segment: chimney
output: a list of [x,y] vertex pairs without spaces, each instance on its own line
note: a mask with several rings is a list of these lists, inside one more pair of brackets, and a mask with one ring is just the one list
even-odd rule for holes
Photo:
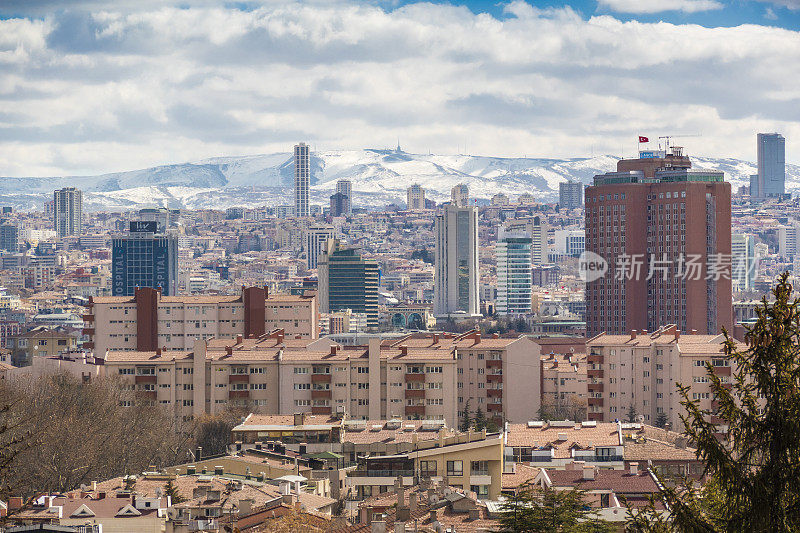
[[202,447],[197,446],[196,451],[195,461],[200,461],[202,458]]
[[439,523],[438,522],[438,511],[439,510],[434,509],[430,510],[430,519],[431,525],[435,527],[435,524]]
[[236,336],[236,343],[237,345],[242,344],[243,340],[243,336],[240,334]]
[[304,424],[305,418],[305,414],[303,413],[295,413],[294,416],[294,425],[297,426],[301,426]]
[[586,480],[594,480],[595,478],[595,471],[594,466],[589,465],[585,465],[583,468],[583,479]]
[[395,490],[397,498],[397,508],[405,506],[405,493],[402,478],[398,477],[395,481]]
[[691,329],[690,335],[691,333],[691,335],[695,335],[697,334],[697,330],[695,329]]
[[330,350],[330,355],[336,355],[338,350],[338,345],[331,345]]
[[233,348],[230,346],[226,346],[226,354],[229,356],[233,355],[232,354]]
[[417,492],[411,492],[409,495],[409,509],[411,514],[415,513],[417,510],[418,505],[417,500],[418,496]]
[[161,356],[162,354],[162,350],[161,348],[157,348],[155,352],[155,353],[157,356]]
[[434,334],[433,337],[433,343],[434,345],[439,343],[440,342],[440,338],[439,334]]
[[473,508],[469,509],[468,514],[469,520],[479,520],[480,518],[480,510],[476,507],[477,508]]
[[675,341],[678,341],[680,338],[680,330],[676,329],[675,328],[674,335]]
[[408,354],[408,349],[407,345],[400,345],[399,348],[401,355],[405,355],[404,356]]
[[96,481],[92,481],[91,486],[91,490],[92,492],[96,492],[97,490],[97,483]]
[[637,330],[633,329],[630,333],[630,340],[635,340],[637,336]]
[[634,476],[638,475],[638,462],[631,462],[629,466],[630,468],[630,473],[633,477]]
[[479,332],[475,332],[474,336],[473,336],[475,345],[476,344],[479,344],[481,341],[481,333]]
[[499,333],[493,333],[492,336],[493,339],[499,339],[500,337]]

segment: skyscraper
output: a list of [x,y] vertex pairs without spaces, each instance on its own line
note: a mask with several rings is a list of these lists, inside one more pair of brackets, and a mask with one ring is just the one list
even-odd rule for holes
[[318,224],[309,226],[305,233],[304,245],[306,253],[307,268],[312,269],[317,268],[319,257],[325,252],[327,240],[334,238],[334,227],[326,224]]
[[436,238],[435,261],[434,312],[437,317],[467,318],[480,316],[479,288],[477,212],[476,207],[459,207],[453,203],[443,207],[435,218],[435,234]]
[[586,285],[587,333],[589,337],[599,333],[626,334],[634,330],[654,331],[663,325],[675,324],[680,331],[696,330],[702,334],[718,334],[721,327],[732,328],[730,263],[725,274],[725,261],[731,254],[731,189],[720,171],[691,171],[691,162],[678,146],[669,151],[644,154],[639,159],[619,161],[617,171],[595,176],[593,185],[585,190],[586,250],[600,256],[607,264],[607,270],[596,269],[597,279],[590,277]]
[[500,228],[495,248],[497,272],[497,291],[496,310],[499,315],[519,315],[531,313],[531,244],[532,240],[530,234],[525,232],[509,232],[504,228]]
[[583,202],[583,184],[579,182],[568,180],[568,181],[559,183],[559,206],[563,208],[570,209],[581,207]]
[[326,244],[324,253],[319,258],[318,267],[320,312],[327,313],[349,309],[356,313],[363,313],[367,315],[367,327],[378,328],[378,301],[379,269],[376,261],[363,259],[355,248],[343,248],[337,239],[329,239]]
[[744,234],[733,234],[731,244],[731,271],[733,291],[744,291],[753,289],[755,281],[757,266],[755,252],[755,240],[752,235]]
[[54,191],[54,228],[58,237],[73,236],[79,236],[82,231],[82,192],[74,187],[69,187]]
[[349,199],[343,193],[338,192],[330,196],[330,216],[335,217],[346,216],[348,211]]
[[309,200],[310,170],[309,147],[302,142],[294,147],[295,171],[295,207],[294,216],[299,217],[310,217]]
[[531,218],[514,219],[506,221],[505,226],[505,231],[513,233],[524,233],[531,237],[531,264],[539,266],[544,265],[549,263],[548,227],[540,217],[536,216]]
[[750,198],[763,198],[778,197],[785,194],[785,138],[779,133],[758,133],[757,138],[757,148],[758,174],[750,176]]
[[425,209],[425,191],[419,184],[412,184],[407,190],[407,210],[412,211],[422,210]]
[[19,233],[18,226],[12,224],[4,223],[0,225],[0,250],[12,252],[19,252],[19,238],[18,240]]
[[336,186],[336,193],[342,194],[344,197],[343,201],[345,208],[343,215],[350,215],[352,212],[352,183],[350,180],[342,179],[337,181]]
[[451,202],[454,206],[459,207],[465,207],[468,205],[469,197],[469,193],[468,186],[464,184],[458,184],[451,189]]
[[177,260],[178,250],[177,237],[157,234],[157,221],[131,221],[128,235],[114,238],[112,242],[112,296],[133,296],[137,287],[160,288],[163,296],[177,296]]

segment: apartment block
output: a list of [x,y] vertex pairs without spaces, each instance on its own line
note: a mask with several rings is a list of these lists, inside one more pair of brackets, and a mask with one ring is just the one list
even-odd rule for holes
[[[682,427],[680,417],[683,412],[677,387],[678,383],[690,386],[690,398],[699,400],[701,409],[715,410],[715,406],[706,364],[710,363],[723,383],[730,382],[732,370],[729,360],[723,352],[724,340],[723,335],[705,335],[693,333],[681,333],[673,324],[652,333],[632,331],[630,335],[599,335],[587,341],[589,420],[609,421],[626,418],[631,405],[646,424],[653,424],[660,415],[666,415],[666,420],[674,430]],[[712,417],[713,422],[720,423],[720,419]]]
[[253,287],[243,288],[240,295],[194,296],[163,296],[160,291],[147,287],[137,289],[133,296],[96,297],[90,302],[88,312],[84,317],[84,334],[89,336],[89,343],[83,345],[101,355],[108,350],[119,351],[192,350],[196,340],[218,337],[234,337],[240,334],[247,339],[281,327],[288,336],[315,340],[318,336],[318,310],[316,294],[297,295],[269,294],[267,288]]

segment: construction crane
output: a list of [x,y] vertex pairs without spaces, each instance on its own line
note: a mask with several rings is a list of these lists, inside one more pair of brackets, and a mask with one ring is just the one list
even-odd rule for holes
[[701,137],[703,134],[688,134],[684,135],[678,135],[658,136],[658,149],[661,150],[662,144],[662,139],[666,140],[664,146],[664,151],[668,151],[671,144],[669,140],[677,138],[682,138]]

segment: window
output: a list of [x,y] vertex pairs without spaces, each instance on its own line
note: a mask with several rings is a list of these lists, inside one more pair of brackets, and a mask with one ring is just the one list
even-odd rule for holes
[[435,460],[430,460],[426,461],[420,461],[420,473],[422,477],[432,477],[437,475],[437,464]]
[[463,461],[459,460],[455,460],[453,461],[447,461],[447,476],[463,476]]
[[310,372],[309,371],[308,367],[294,367],[294,374],[307,374]]
[[309,383],[295,383],[294,386],[294,390],[310,390],[311,386]]
[[488,462],[486,461],[471,461],[471,475],[489,475]]

